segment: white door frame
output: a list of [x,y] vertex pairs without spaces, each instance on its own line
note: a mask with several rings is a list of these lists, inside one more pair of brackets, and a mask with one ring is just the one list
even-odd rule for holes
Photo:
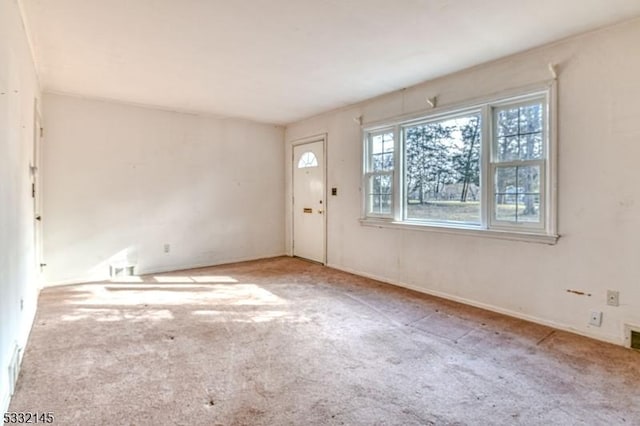
[[295,140],[291,142],[291,160],[290,158],[292,184],[291,187],[291,197],[290,201],[291,211],[291,254],[294,255],[295,251],[294,247],[295,241],[295,210],[294,205],[295,183],[295,147],[311,143],[322,142],[323,150],[323,198],[322,203],[324,207],[323,228],[323,244],[324,248],[323,255],[322,264],[326,266],[327,260],[327,219],[328,215],[327,192],[327,165],[328,161],[327,154],[327,133],[324,133],[312,136]]
[[34,100],[33,123],[33,136],[32,157],[30,161],[32,177],[33,190],[35,190],[35,195],[32,200],[33,206],[34,242],[34,251],[36,274],[38,280],[37,287],[41,288],[41,275],[43,271],[43,225],[42,221],[43,207],[43,203],[42,190],[43,186],[42,177],[42,153],[43,131],[43,123],[42,114],[40,110],[40,104],[37,98]]

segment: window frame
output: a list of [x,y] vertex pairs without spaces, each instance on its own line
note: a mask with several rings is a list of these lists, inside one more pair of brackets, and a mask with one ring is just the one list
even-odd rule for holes
[[[361,224],[369,226],[399,228],[472,235],[555,244],[558,238],[556,226],[557,222],[557,112],[556,80],[554,80],[447,107],[433,109],[409,115],[400,116],[387,120],[363,124],[361,128],[363,144],[363,197]],[[405,129],[411,126],[460,117],[468,114],[479,114],[481,119],[481,139],[479,165],[480,171],[480,224],[461,222],[412,219],[407,219],[406,196],[406,152]],[[543,109],[543,128],[542,157],[537,159],[507,161],[497,161],[497,143],[496,130],[497,110],[527,104],[540,99]],[[540,166],[540,222],[513,222],[496,219],[495,196],[495,173],[501,166]],[[371,136],[393,131],[394,139],[394,161],[391,214],[385,215],[368,213],[368,190],[366,186],[371,173],[368,168],[371,149]]]
[[[301,155],[299,160],[297,166],[298,169],[303,168],[310,168],[319,167],[318,160],[317,162],[317,158],[315,155],[312,151],[306,151]],[[303,159],[306,158],[307,154],[310,154],[312,161],[308,163],[305,161],[303,164]]]
[[[480,196],[481,200],[480,213],[480,223],[475,223],[459,221],[443,220],[423,220],[408,217],[406,205],[408,204],[404,194],[408,193],[406,173],[407,175],[406,161],[407,153],[407,146],[405,138],[405,129],[409,127],[433,123],[437,123],[446,120],[460,118],[471,115],[479,115],[481,122],[481,139],[484,135],[482,129],[484,122],[483,110],[479,107],[456,109],[452,111],[426,117],[423,119],[411,120],[399,125],[401,136],[402,169],[400,174],[402,178],[403,197],[400,201],[403,209],[401,213],[401,222],[420,224],[426,223],[434,226],[451,227],[455,228],[462,227],[481,228],[483,223],[483,211],[482,195]],[[483,145],[481,142],[480,149],[482,159],[482,153]]]
[[[546,232],[547,220],[547,210],[549,206],[546,169],[550,158],[550,151],[551,133],[549,128],[550,118],[549,112],[550,108],[550,101],[549,90],[516,97],[497,102],[493,102],[488,105],[491,127],[489,131],[490,141],[490,150],[488,166],[489,170],[489,180],[486,184],[489,195],[487,200],[488,214],[488,227],[492,229],[500,229],[516,231],[525,230],[532,232]],[[528,105],[540,99],[543,108],[542,115],[543,122],[542,129],[542,155],[540,159],[500,161],[497,155],[497,143],[498,139],[495,134],[497,123],[496,111]],[[536,223],[505,221],[497,219],[496,215],[497,211],[495,207],[495,184],[496,170],[501,167],[526,167],[529,166],[538,166],[540,170],[540,208],[540,222]]]
[[[396,214],[396,198],[397,186],[396,184],[398,164],[397,151],[398,141],[395,127],[388,127],[379,128],[369,131],[365,135],[365,143],[363,159],[363,177],[362,184],[364,195],[363,206],[365,216],[370,218],[385,219],[393,219]],[[378,176],[391,176],[390,211],[388,214],[382,213],[374,213],[370,201],[370,195],[369,188],[372,178]],[[373,171],[373,137],[389,133],[393,133],[393,167],[391,171],[387,170]],[[384,144],[382,153],[384,155]]]

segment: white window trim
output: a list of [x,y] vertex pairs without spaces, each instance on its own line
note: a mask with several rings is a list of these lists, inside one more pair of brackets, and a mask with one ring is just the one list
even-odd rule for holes
[[[555,208],[550,205],[547,199],[547,184],[546,166],[550,158],[551,133],[549,129],[549,114],[550,94],[551,88],[532,92],[531,93],[488,104],[486,113],[491,127],[488,132],[490,140],[488,147],[490,152],[488,160],[489,171],[486,184],[488,192],[487,207],[489,212],[486,224],[492,229],[510,230],[516,232],[527,231],[547,234],[546,229],[549,208]],[[529,160],[499,161],[495,152],[497,148],[495,144],[496,140],[493,133],[496,126],[496,121],[494,110],[499,109],[522,106],[539,99],[543,99],[543,113],[545,126],[542,130],[543,136],[543,159]],[[495,177],[495,170],[500,167],[525,167],[529,165],[540,167],[540,198],[542,214],[539,223],[505,221],[497,220],[493,202],[495,195],[495,188],[491,179]]]
[[[395,117],[391,119],[363,124],[362,128],[363,144],[363,163],[362,176],[363,192],[362,215],[359,223],[365,226],[413,230],[458,235],[476,236],[548,244],[555,244],[559,237],[557,233],[557,144],[557,94],[556,81],[552,80],[544,83],[530,86],[443,108]],[[427,122],[475,111],[481,111],[482,119],[482,140],[480,156],[481,180],[481,225],[476,225],[463,223],[407,220],[404,205],[404,157],[405,145],[403,128],[413,124]],[[545,158],[541,160],[532,160],[516,162],[520,165],[539,164],[541,168],[541,200],[544,205],[540,224],[515,223],[495,220],[490,201],[494,193],[492,169],[509,163],[493,162],[494,139],[491,133],[495,127],[493,109],[535,99],[545,97],[545,114],[546,125],[544,142]],[[369,135],[392,130],[394,134],[394,160],[392,210],[393,214],[384,216],[368,214],[367,209],[366,183],[367,179],[370,143]]]
[[496,229],[488,229],[477,226],[473,226],[455,225],[447,223],[447,227],[435,223],[417,222],[386,220],[369,217],[360,219],[360,225],[378,228],[386,228],[428,232],[464,236],[469,236],[490,238],[515,241],[521,241],[554,245],[560,237],[557,235],[525,232]]
[[[398,147],[398,143],[396,127],[386,127],[368,131],[363,133],[364,150],[363,161],[362,186],[364,195],[363,198],[363,217],[382,219],[393,219],[397,211],[397,196],[398,190],[397,183],[398,157],[397,153]],[[390,206],[390,213],[386,214],[369,212],[369,181],[372,176],[391,176],[392,184]],[[372,154],[372,141],[374,136],[380,135],[393,132],[394,153],[394,165],[393,170],[388,170],[372,171],[372,166],[371,162]]]

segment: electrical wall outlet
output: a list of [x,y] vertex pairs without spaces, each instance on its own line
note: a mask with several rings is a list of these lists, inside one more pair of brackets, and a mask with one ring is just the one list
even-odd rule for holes
[[589,324],[598,327],[600,327],[602,323],[602,319],[603,313],[599,311],[592,311],[590,315]]
[[607,290],[607,305],[614,306],[619,306],[619,292],[614,290]]
[[170,244],[166,243],[168,244],[164,244],[164,253],[169,253],[171,248]]

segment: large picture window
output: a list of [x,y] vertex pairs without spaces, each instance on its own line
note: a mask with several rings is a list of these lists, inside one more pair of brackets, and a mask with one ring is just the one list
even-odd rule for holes
[[546,242],[555,241],[555,210],[553,188],[554,172],[552,166],[553,144],[551,127],[552,121],[551,110],[552,86],[534,92],[489,101],[442,112],[437,112],[364,129],[364,222],[408,226],[425,226],[463,230],[494,231],[494,235],[530,235]]
[[410,220],[423,220],[439,222],[456,222],[481,224],[480,192],[480,169],[479,164],[481,136],[481,115],[477,112],[458,116],[453,116],[438,120],[403,126],[403,138],[405,146],[405,184],[406,188],[405,207],[405,219]]

